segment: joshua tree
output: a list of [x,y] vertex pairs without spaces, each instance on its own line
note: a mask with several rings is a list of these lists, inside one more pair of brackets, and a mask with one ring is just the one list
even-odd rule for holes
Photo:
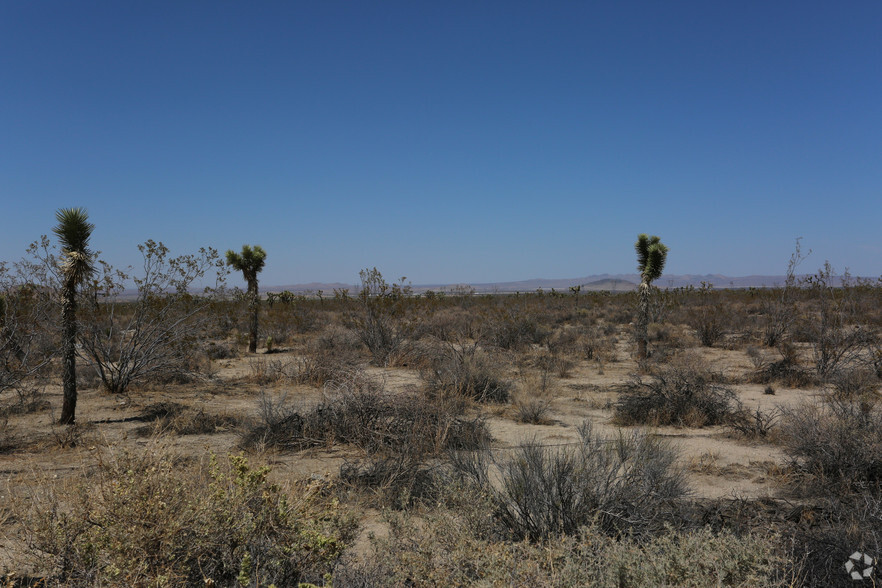
[[67,208],[56,211],[57,226],[52,229],[57,236],[61,245],[62,311],[62,367],[63,403],[60,424],[74,424],[77,398],[76,368],[77,308],[76,294],[77,288],[85,282],[94,271],[93,254],[88,248],[90,236],[95,226],[88,222],[88,214],[84,208]]
[[635,245],[638,261],[638,270],[642,276],[638,291],[639,296],[637,329],[638,359],[647,359],[647,332],[649,320],[649,310],[651,283],[662,275],[668,251],[667,247],[661,243],[659,237],[640,234]]
[[243,245],[241,254],[228,250],[226,254],[227,263],[235,269],[241,271],[246,282],[250,309],[250,323],[249,352],[255,353],[257,346],[259,300],[257,274],[264,268],[266,253],[258,244],[253,247],[247,245]]

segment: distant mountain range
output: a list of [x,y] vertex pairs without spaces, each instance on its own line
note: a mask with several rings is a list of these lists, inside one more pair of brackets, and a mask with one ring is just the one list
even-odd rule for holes
[[[640,280],[638,273],[631,274],[601,274],[576,278],[558,279],[534,279],[509,282],[457,284],[426,284],[412,285],[414,292],[420,293],[431,290],[437,292],[452,292],[465,289],[471,289],[477,293],[500,293],[533,292],[539,289],[548,292],[552,290],[568,292],[571,287],[580,286],[582,291],[601,291],[622,292],[635,290]],[[664,275],[654,284],[662,288],[676,288],[690,286],[701,287],[702,283],[707,283],[718,289],[725,288],[774,287],[784,285],[786,276],[764,276],[760,275],[733,277],[718,274],[696,275]],[[332,298],[334,290],[348,289],[350,296],[358,291],[359,285],[339,283],[313,283],[260,287],[261,292],[281,292],[286,290],[295,293],[309,293],[314,294],[321,290],[324,296]]]

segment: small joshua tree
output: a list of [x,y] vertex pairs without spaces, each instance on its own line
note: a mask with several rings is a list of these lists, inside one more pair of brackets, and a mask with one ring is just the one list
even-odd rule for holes
[[259,300],[257,275],[263,268],[265,264],[266,252],[258,245],[253,246],[243,245],[241,254],[228,249],[226,255],[227,263],[235,269],[241,271],[247,284],[247,292],[249,301],[250,319],[249,352],[255,353],[257,346]]
[[57,226],[52,229],[60,241],[62,255],[61,268],[62,286],[61,290],[62,308],[62,367],[63,403],[60,424],[73,424],[75,420],[75,412],[77,400],[76,359],[77,320],[76,316],[77,306],[76,291],[94,272],[94,254],[88,249],[89,241],[94,225],[88,222],[87,210],[80,208],[58,209],[56,213]]
[[637,335],[638,353],[638,359],[642,360],[647,358],[647,347],[651,283],[662,275],[668,251],[667,247],[661,243],[659,237],[640,234],[635,245],[638,261],[638,270],[641,276],[641,281],[638,291],[639,300],[638,305]]

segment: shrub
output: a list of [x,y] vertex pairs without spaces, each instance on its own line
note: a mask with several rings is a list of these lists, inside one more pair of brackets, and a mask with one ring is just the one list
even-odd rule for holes
[[840,369],[835,372],[830,379],[833,398],[839,401],[848,401],[872,398],[879,391],[880,383],[875,372],[867,368],[854,368],[850,369]]
[[540,545],[523,542],[498,542],[471,535],[466,518],[452,511],[432,515],[428,525],[419,525],[404,516],[394,519],[388,538],[374,539],[368,559],[360,564],[348,563],[334,574],[335,588],[349,588],[380,585],[394,587],[417,586],[588,586],[602,588],[629,586],[670,586],[693,587],[718,586],[751,588],[757,586],[788,586],[775,574],[781,558],[776,552],[776,537],[757,534],[738,536],[726,531],[715,533],[707,529],[685,532],[670,532],[647,541],[615,540],[599,535],[595,528],[585,527],[577,537],[555,538]]
[[303,581],[317,581],[330,572],[355,529],[354,521],[323,495],[319,486],[295,484],[289,493],[268,481],[269,467],[252,468],[242,456],[194,464],[182,460],[163,448],[151,447],[139,455],[127,453],[107,456],[93,474],[82,474],[67,487],[46,483],[19,512],[30,562],[64,585],[255,585],[294,585]]
[[276,402],[264,395],[261,404],[260,417],[243,436],[243,444],[248,447],[261,444],[286,449],[297,449],[340,443],[351,444],[371,454],[414,452],[420,455],[434,454],[450,448],[473,448],[483,446],[490,438],[483,417],[466,418],[463,413],[464,405],[456,402],[429,402],[419,393],[390,394],[360,373],[353,372],[328,386],[326,398],[312,409],[299,412],[285,406],[284,399]]
[[525,443],[506,456],[493,458],[493,464],[499,471],[499,485],[491,484],[486,455],[471,462],[460,460],[455,463],[459,472],[491,497],[495,515],[511,536],[517,538],[544,539],[561,534],[576,534],[581,527],[592,523],[607,534],[643,534],[657,531],[671,518],[676,502],[686,491],[684,473],[674,465],[676,453],[663,442],[638,432],[608,440],[593,435],[588,421],[579,428],[580,440],[575,446],[545,447],[534,441]]
[[549,335],[549,329],[540,325],[533,317],[520,315],[511,312],[501,313],[501,314],[488,325],[487,339],[490,344],[503,349],[512,350],[521,349],[530,345],[543,343]]
[[878,488],[882,480],[882,411],[870,404],[834,400],[823,406],[807,404],[784,410],[781,427],[784,446],[790,458],[790,465],[798,475],[796,488],[814,490],[832,487],[842,490],[851,491],[867,488]]
[[136,434],[142,436],[151,436],[169,432],[181,435],[208,434],[215,434],[238,426],[242,420],[232,415],[206,413],[203,407],[196,409],[175,403],[161,402],[146,407],[137,419],[149,423],[135,430]]
[[[216,286],[222,284],[224,276],[217,252],[209,247],[195,254],[169,258],[169,249],[162,244],[149,240],[138,247],[143,257],[144,276],[130,276],[103,263],[103,276],[93,284],[86,298],[88,304],[83,308],[82,329],[78,339],[82,346],[82,355],[93,364],[107,392],[123,393],[131,384],[155,377],[188,380],[197,364],[195,339],[202,331],[207,321],[206,310],[221,290],[207,288],[202,296],[196,297],[189,292],[193,283],[214,276]],[[138,296],[132,301],[124,299],[125,288],[130,279],[134,282]]]
[[726,424],[740,408],[740,403],[732,390],[725,386],[714,383],[715,375],[691,361],[687,360],[656,371],[648,381],[639,376],[629,385],[616,404],[615,421],[621,425],[650,424],[656,426],[670,425],[693,427]]
[[510,394],[510,384],[501,378],[498,369],[489,355],[479,349],[476,345],[466,346],[456,346],[448,343],[433,360],[430,368],[423,370],[421,374],[429,394],[438,397],[457,397],[470,398],[479,402],[508,402]]
[[370,352],[376,365],[383,366],[393,363],[397,356],[405,352],[408,340],[413,327],[409,319],[410,301],[412,290],[409,285],[404,284],[404,277],[401,283],[389,285],[377,269],[362,269],[360,276],[362,287],[359,296],[359,311],[348,314],[346,321]]

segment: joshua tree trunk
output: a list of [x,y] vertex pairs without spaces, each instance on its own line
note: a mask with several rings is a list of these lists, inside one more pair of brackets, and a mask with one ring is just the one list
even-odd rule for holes
[[76,284],[66,278],[62,295],[62,368],[63,402],[61,417],[59,423],[64,424],[73,424],[75,420],[75,415],[77,400],[76,363],[76,345],[77,329],[76,312],[77,308],[76,295]]
[[647,349],[648,345],[648,333],[650,294],[650,287],[649,283],[642,281],[638,288],[638,294],[639,298],[638,305],[637,338],[637,356],[639,360],[647,359],[648,353]]
[[259,301],[258,286],[257,279],[248,283],[248,292],[250,308],[249,349],[249,353],[256,353],[257,346],[258,328]]

